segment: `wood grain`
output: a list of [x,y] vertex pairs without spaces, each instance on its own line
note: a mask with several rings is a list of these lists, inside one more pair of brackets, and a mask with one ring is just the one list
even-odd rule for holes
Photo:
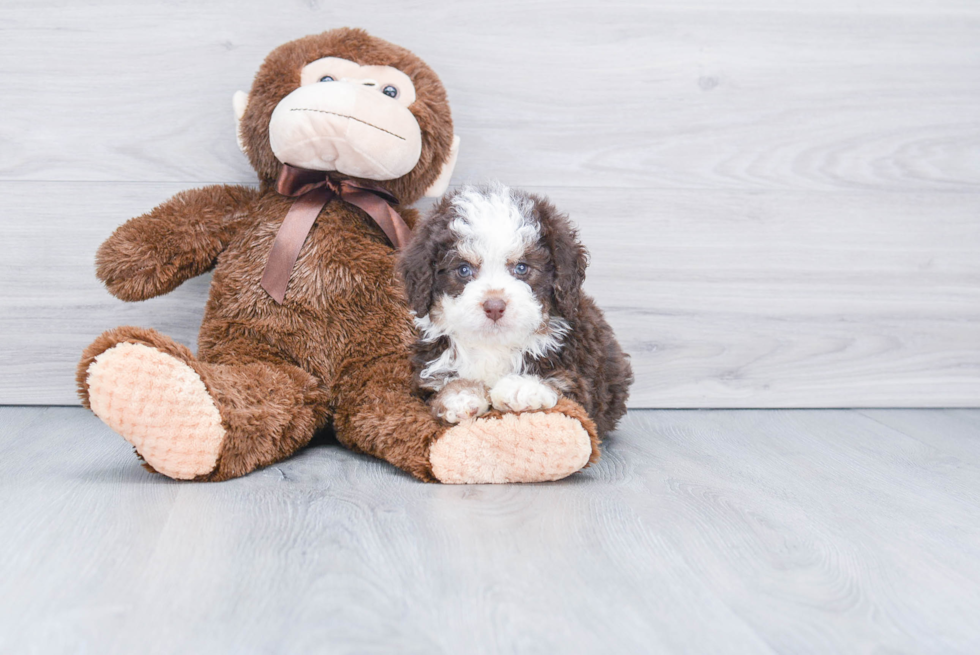
[[764,0],[668,2],[428,2],[212,2],[93,0],[68,4],[46,0],[0,4],[0,388],[0,403],[75,404],[71,371],[81,349],[101,331],[123,323],[151,326],[193,345],[207,290],[207,277],[195,280],[168,297],[129,306],[105,295],[92,275],[92,253],[115,226],[185,188],[216,182],[251,183],[256,179],[235,144],[230,98],[235,89],[247,89],[256,68],[271,47],[302,34],[341,25],[359,25],[421,54],[446,81],[463,147],[454,184],[495,178],[550,196],[578,222],[594,257],[588,284],[621,336],[637,370],[633,407],[980,406],[980,58],[980,5],[965,0],[792,3]]
[[[976,511],[980,485],[980,411],[876,411],[873,419],[854,411],[632,411],[609,443],[598,466],[555,484],[457,487],[421,484],[382,463],[327,442],[249,477],[218,484],[178,483],[143,471],[126,443],[81,408],[0,408],[0,614],[0,652],[195,653],[288,652],[519,653],[865,653],[870,652],[975,653],[980,646],[980,527]],[[912,425],[913,435],[883,422]]]
[[5,3],[0,8],[0,58],[5,92],[0,104],[0,179],[240,182],[255,179],[235,144],[230,100],[236,89],[248,89],[257,66],[272,48],[303,33],[345,25],[359,25],[421,54],[446,82],[463,145],[458,180],[500,178],[513,185],[789,189],[979,190],[980,6],[963,2],[934,2],[926,12],[909,3],[850,3],[705,2],[514,2],[394,3],[378,0],[354,3],[233,1],[136,3],[90,1]]
[[[631,357],[638,377],[630,404],[634,407],[757,406],[972,406],[980,401],[980,232],[972,194],[889,194],[871,200],[859,193],[722,192],[647,190],[622,194],[612,189],[539,189],[572,214],[593,254],[586,287],[604,309]],[[131,305],[111,298],[94,278],[92,260],[97,245],[126,217],[140,213],[184,187],[177,184],[0,182],[0,214],[15,218],[0,249],[0,332],[9,336],[0,345],[0,402],[23,404],[74,404],[74,365],[82,349],[102,331],[125,323],[154,327],[193,347],[207,292],[208,276],[191,281],[169,296]],[[882,230],[881,215],[889,216],[888,230]]]

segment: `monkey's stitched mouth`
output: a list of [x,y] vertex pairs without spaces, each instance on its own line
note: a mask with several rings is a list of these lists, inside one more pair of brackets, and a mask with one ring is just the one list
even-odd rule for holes
[[356,117],[339,113],[324,110],[304,108],[293,108],[289,111],[305,111],[319,113],[323,113],[345,118],[356,121],[395,137],[401,140],[405,141],[405,138],[387,130]]

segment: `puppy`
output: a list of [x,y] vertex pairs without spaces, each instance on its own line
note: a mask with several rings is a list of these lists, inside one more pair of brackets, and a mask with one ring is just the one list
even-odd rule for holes
[[513,412],[551,408],[562,394],[580,403],[595,422],[600,436],[613,429],[625,411],[629,387],[633,380],[631,368],[603,314],[581,288],[589,258],[568,218],[542,197],[497,185],[463,188],[445,196],[420,225],[398,263],[419,334],[413,355],[416,383],[437,416],[451,423],[474,418],[494,409]]

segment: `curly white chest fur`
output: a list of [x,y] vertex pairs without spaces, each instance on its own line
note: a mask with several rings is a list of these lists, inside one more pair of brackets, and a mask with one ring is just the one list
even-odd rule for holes
[[516,344],[475,339],[471,341],[449,335],[433,323],[428,315],[414,320],[425,341],[433,342],[444,336],[449,337],[450,345],[435,359],[427,363],[420,375],[422,386],[438,391],[449,381],[456,379],[478,380],[491,387],[508,375],[524,374],[526,358],[544,357],[560,348],[562,339],[568,330],[568,324],[561,318],[550,318],[546,329],[531,335],[525,342]]

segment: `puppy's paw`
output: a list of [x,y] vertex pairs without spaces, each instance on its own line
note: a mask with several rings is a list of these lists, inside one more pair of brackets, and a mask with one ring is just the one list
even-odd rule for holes
[[530,410],[549,409],[555,406],[558,400],[558,392],[535,376],[515,375],[508,375],[496,383],[490,392],[490,397],[493,407],[498,410],[516,412]]
[[455,424],[467,419],[474,419],[488,412],[490,407],[488,399],[488,389],[482,382],[458,379],[449,383],[432,399],[431,406],[434,415],[450,423]]

